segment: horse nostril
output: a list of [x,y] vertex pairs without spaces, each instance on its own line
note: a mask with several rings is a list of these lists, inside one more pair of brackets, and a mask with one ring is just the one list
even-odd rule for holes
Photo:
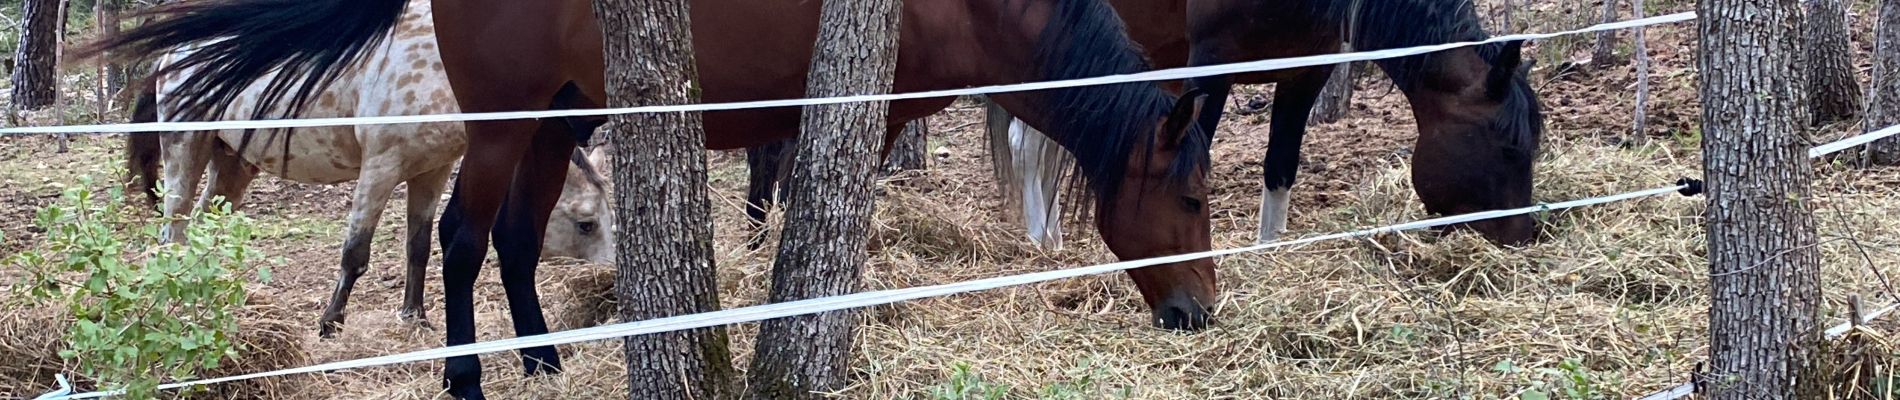
[[576,228],[583,234],[592,234],[598,227],[598,223],[589,221],[587,222],[580,222],[576,223]]
[[1157,305],[1153,312],[1156,326],[1171,330],[1196,331],[1204,329],[1211,325],[1211,315],[1194,299],[1184,293],[1177,293]]

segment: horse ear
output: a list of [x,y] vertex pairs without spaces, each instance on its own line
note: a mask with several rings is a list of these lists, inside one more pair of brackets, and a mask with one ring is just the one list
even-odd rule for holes
[[1186,139],[1191,127],[1198,121],[1208,95],[1200,89],[1196,88],[1185,92],[1177,99],[1163,127],[1164,131],[1165,145],[1171,148],[1178,146]]
[[1492,63],[1492,68],[1489,72],[1487,79],[1487,93],[1494,99],[1500,99],[1504,97],[1520,70],[1520,67],[1530,65],[1523,62],[1522,55],[1523,40],[1506,41]]

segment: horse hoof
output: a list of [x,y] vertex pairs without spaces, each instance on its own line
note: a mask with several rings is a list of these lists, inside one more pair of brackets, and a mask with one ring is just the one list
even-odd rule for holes
[[521,353],[525,374],[529,376],[557,374],[561,373],[561,360],[557,351],[552,346],[522,349]]
[[345,318],[340,315],[332,320],[320,321],[319,336],[322,339],[331,339],[335,338],[342,328]]
[[428,323],[425,312],[420,309],[405,309],[400,311],[399,317],[402,322],[425,326],[428,326]]

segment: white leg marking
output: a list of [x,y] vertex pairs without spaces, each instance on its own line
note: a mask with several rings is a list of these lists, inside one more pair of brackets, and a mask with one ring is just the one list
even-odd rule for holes
[[1263,194],[1260,210],[1259,243],[1266,243],[1278,240],[1279,236],[1286,229],[1290,204],[1290,196],[1289,189],[1284,188],[1276,190],[1266,190]]

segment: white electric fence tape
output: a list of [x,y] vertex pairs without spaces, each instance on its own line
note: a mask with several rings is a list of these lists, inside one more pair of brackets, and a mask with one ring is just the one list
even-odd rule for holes
[[712,111],[946,97],[1039,90],[1123,83],[1172,80],[1239,73],[1279,70],[1349,62],[1402,57],[1488,43],[1546,38],[1565,35],[1632,28],[1685,21],[1697,18],[1692,11],[1675,14],[1597,25],[1575,30],[1550,33],[1506,35],[1475,42],[1461,42],[1374,51],[1324,55],[1158,70],[1139,73],[1077,79],[895,94],[862,95],[819,98],[614,108],[393,116],[263,120],[245,120],[22,127],[0,129],[0,135],[79,133],[161,132],[309,127],[525,119],[611,115],[641,113]]
[[[161,390],[302,373],[370,367],[554,345],[717,326],[952,295],[1270,249],[1303,245],[1316,242],[1451,225],[1488,219],[1559,210],[1667,194],[1688,188],[1686,184],[1613,195],[1509,210],[1494,210],[1251,246],[929,286],[867,292],[617,324],[281,370],[160,385]],[[1509,35],[1483,41],[1184,68],[1080,79],[912,93],[727,103],[576,110],[274,120],[83,125],[0,129],[0,134],[93,133],[249,129],[521,119],[664,112],[708,111],[880,101],[1024,91],[1118,83],[1168,80],[1246,72],[1265,71],[1408,56],[1485,43],[1534,39],[1694,20],[1694,13],[1679,13],[1553,33]],[[1816,157],[1900,133],[1900,125],[1811,149],[1810,155]],[[117,391],[73,394],[61,376],[62,390],[39,397],[45,400],[95,398],[121,394]],[[1872,318],[1894,310],[1890,305],[1868,316]],[[1844,326],[1829,330],[1830,336],[1846,331]]]

